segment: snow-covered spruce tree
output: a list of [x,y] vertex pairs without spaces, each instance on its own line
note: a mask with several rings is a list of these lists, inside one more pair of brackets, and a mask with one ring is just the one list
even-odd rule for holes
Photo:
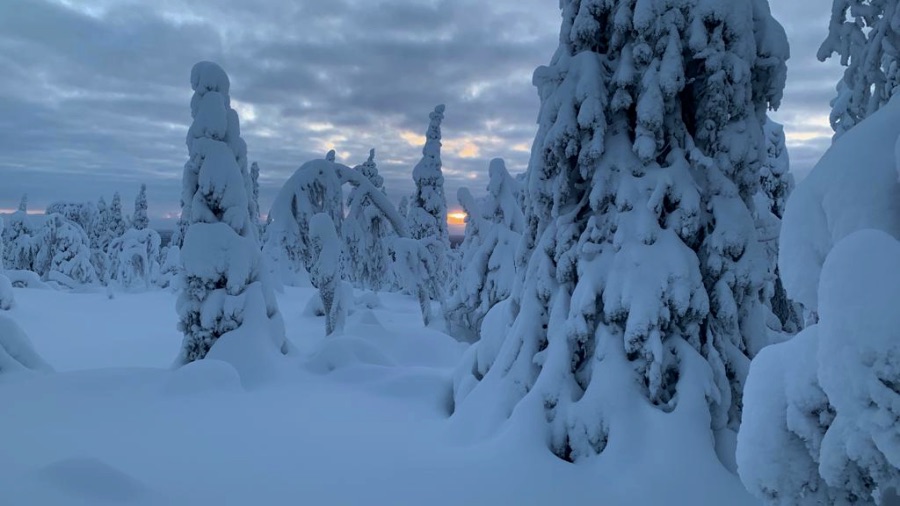
[[[461,422],[478,417],[478,408],[492,395],[493,409],[507,416],[546,424],[548,445],[555,454],[571,462],[603,452],[617,433],[631,432],[636,415],[685,417],[683,427],[708,425],[718,437],[728,439],[741,420],[741,394],[749,360],[766,342],[762,306],[766,262],[750,211],[765,153],[763,130],[767,108],[779,105],[786,75],[787,41],[781,26],[771,17],[766,1],[699,2],[688,0],[563,0],[560,45],[548,67],[540,67],[533,76],[541,99],[539,126],[528,170],[526,226],[518,257],[523,266],[512,291],[503,342],[479,343],[470,350],[455,379],[456,414]],[[632,438],[618,444],[643,444]]]
[[[352,189],[348,197],[347,205],[349,212],[341,227],[341,231],[344,245],[345,272],[351,280],[363,288],[378,292],[386,284],[388,270],[387,243],[389,237],[390,227],[383,215],[372,202],[372,200],[357,187]],[[374,187],[383,192],[383,179],[379,174],[374,160],[375,150],[371,149],[366,162],[354,169],[371,182]]]
[[313,285],[318,289],[324,308],[326,320],[326,336],[343,331],[347,313],[352,300],[346,300],[346,294],[342,286],[341,261],[341,242],[337,234],[334,223],[329,215],[325,213],[317,213],[309,220],[309,240],[311,253],[314,259],[310,272],[310,278]]
[[250,213],[251,219],[257,226],[258,236],[261,240],[263,236],[264,226],[260,219],[259,194],[260,190],[259,185],[259,176],[260,170],[257,162],[252,162],[250,169],[250,179],[251,183],[250,190]]
[[817,56],[821,62],[836,54],[840,56],[840,64],[846,68],[843,76],[837,85],[837,95],[831,102],[832,110],[829,120],[837,138],[888,102],[900,82],[900,15],[898,0],[833,0],[832,10],[828,35],[819,48]]
[[417,297],[424,325],[428,326],[433,318],[429,293],[435,293],[439,288],[434,285],[437,279],[435,272],[434,257],[421,241],[405,237],[396,237],[389,246],[391,254],[394,259],[393,270],[398,287]]
[[449,236],[447,225],[447,207],[444,192],[444,180],[441,168],[441,125],[444,115],[445,105],[438,105],[429,116],[430,122],[426,132],[426,140],[422,151],[423,156],[413,170],[413,176],[416,186],[416,191],[410,202],[407,218],[407,226],[411,238],[421,241],[432,257],[429,262],[433,267],[432,275],[437,276],[433,283],[427,284],[435,290],[428,293],[429,298],[442,301],[444,295],[443,290],[448,276],[447,253],[450,249]]
[[146,184],[141,184],[140,190],[136,197],[134,205],[134,213],[131,220],[132,228],[139,230],[143,230],[149,227],[148,208],[146,189]]
[[405,222],[408,218],[409,210],[409,202],[410,200],[408,196],[403,196],[400,201],[398,205],[398,212]]
[[77,224],[68,220],[60,214],[50,214],[38,233],[38,246],[34,261],[34,271],[46,280],[57,281],[71,288],[80,285],[90,284],[98,281],[95,270],[90,261],[91,255],[89,240],[83,229]]
[[123,235],[127,229],[127,225],[123,213],[121,197],[120,192],[115,192],[109,208],[108,226],[110,241]]
[[246,147],[239,137],[238,115],[230,108],[228,76],[220,67],[212,62],[199,62],[191,70],[191,84],[194,92],[191,102],[192,123],[186,138],[189,156],[183,171],[182,218],[187,224],[180,254],[183,267],[183,286],[178,299],[179,328],[185,334],[179,361],[185,363],[204,358],[219,340],[230,335],[230,340],[242,340],[248,345],[267,344],[279,352],[287,354],[288,348],[283,323],[273,291],[262,270],[261,254],[254,225],[249,215],[248,185],[240,166],[240,156],[246,157]]
[[458,191],[458,199],[467,216],[464,242],[460,245],[462,270],[456,289],[447,305],[448,319],[457,330],[475,338],[479,335],[481,323],[488,311],[496,304],[510,295],[515,279],[515,250],[519,243],[524,229],[524,216],[519,203],[520,187],[517,181],[510,176],[502,159],[495,159],[490,162],[488,192],[482,200],[476,201],[465,187]]
[[28,199],[27,194],[23,194],[17,209],[18,211],[27,212],[27,207]]
[[769,314],[767,318],[769,328],[778,333],[794,334],[802,328],[803,324],[800,308],[787,298],[777,265],[780,229],[787,199],[794,186],[793,176],[789,170],[789,159],[782,125],[768,119],[764,128],[767,150],[767,155],[760,171],[760,187],[754,199],[757,229],[768,259],[769,280],[766,284],[766,303]]

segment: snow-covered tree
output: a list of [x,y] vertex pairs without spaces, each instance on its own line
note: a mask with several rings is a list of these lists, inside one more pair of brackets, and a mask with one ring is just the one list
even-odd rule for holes
[[334,223],[329,215],[325,213],[317,213],[309,220],[309,248],[314,259],[310,272],[310,279],[313,285],[318,289],[324,308],[326,320],[326,335],[343,332],[347,312],[352,301],[346,299],[346,292],[342,289],[341,260],[341,243],[336,231]]
[[[390,225],[372,201],[359,187],[354,187],[348,197],[347,205],[349,212],[341,227],[344,246],[346,273],[350,279],[361,287],[377,291],[385,285],[388,271],[387,242],[390,230]],[[368,179],[375,188],[383,192],[383,179],[378,173],[374,158],[376,150],[372,149],[366,162],[354,169]]]
[[423,156],[413,170],[413,176],[416,186],[416,192],[411,200],[407,218],[407,226],[411,238],[421,241],[431,256],[429,263],[435,266],[431,274],[437,277],[433,283],[427,283],[436,290],[428,293],[429,298],[443,300],[445,283],[448,279],[447,255],[450,247],[447,225],[447,207],[444,192],[444,180],[441,168],[441,123],[444,117],[445,105],[438,105],[429,116],[430,122],[426,132],[426,140],[422,151]]
[[898,0],[833,0],[828,36],[820,46],[817,56],[821,62],[836,54],[840,56],[840,64],[846,68],[842,78],[837,85],[837,96],[832,100],[831,125],[835,132],[834,138],[838,138],[889,101],[900,81],[900,13]]
[[751,364],[744,399],[744,419],[737,442],[737,460],[741,479],[751,492],[772,505],[875,504],[881,496],[900,484],[900,459],[898,424],[900,398],[896,386],[900,381],[897,301],[900,289],[900,189],[896,147],[900,134],[900,99],[893,99],[837,140],[793,192],[784,211],[778,264],[788,296],[802,304],[812,324],[787,342],[767,347]]
[[72,223],[80,227],[89,237],[98,223],[98,210],[96,205],[91,202],[54,202],[49,205],[45,211],[46,215],[59,214]]
[[171,244],[167,247],[162,248],[160,255],[160,273],[156,283],[162,288],[177,289],[181,270],[180,249],[176,246]]
[[182,196],[182,219],[187,225],[180,253],[183,269],[183,286],[178,299],[179,328],[185,334],[179,361],[185,363],[204,358],[219,340],[226,336],[247,346],[268,345],[279,352],[287,354],[288,346],[281,317],[273,291],[262,269],[262,260],[254,224],[249,215],[248,177],[242,172],[241,161],[246,168],[246,146],[240,138],[239,117],[230,106],[228,77],[222,68],[212,62],[199,62],[191,70],[191,84],[194,92],[191,102],[192,124],[185,139],[190,157],[184,166]]
[[[4,274],[3,258],[0,254],[0,310],[8,310],[12,308],[14,304],[14,295],[11,282]],[[0,252],[6,251],[3,244],[3,234],[0,233]],[[0,217],[0,232],[5,230],[4,224],[4,220]]]
[[467,216],[464,242],[460,245],[462,270],[457,285],[447,306],[449,321],[470,336],[477,336],[480,331],[481,322],[492,307],[509,296],[515,280],[515,252],[524,229],[524,216],[518,200],[521,190],[517,181],[510,176],[502,159],[495,159],[490,162],[489,173],[488,195],[478,202],[465,187],[458,191],[458,199]]
[[760,169],[760,187],[754,199],[756,224],[759,237],[767,254],[769,279],[766,285],[766,304],[770,313],[768,319],[770,329],[779,332],[796,333],[803,325],[799,309],[787,298],[777,265],[780,228],[787,199],[794,186],[793,176],[789,170],[789,159],[782,125],[768,119],[764,127],[767,149],[767,155]]
[[250,169],[251,190],[250,195],[250,214],[251,218],[258,228],[258,237],[262,240],[264,227],[260,220],[259,193],[260,193],[259,180],[260,169],[257,162],[252,162]]
[[27,212],[27,207],[28,199],[27,194],[23,194],[17,209],[18,211]]
[[429,325],[433,318],[429,293],[434,293],[438,288],[434,286],[437,279],[433,255],[428,250],[421,241],[405,237],[399,237],[394,239],[389,246],[391,254],[394,259],[393,269],[399,287],[416,297],[420,306],[420,310],[425,326]]
[[336,160],[336,154],[335,150],[329,150],[324,158],[328,161],[334,163]]
[[122,237],[122,236],[128,228],[128,226],[125,221],[125,217],[122,213],[122,197],[118,192],[114,193],[112,202],[109,206],[109,214],[107,218],[107,222],[106,227],[110,241],[118,237]]
[[146,189],[146,184],[141,184],[140,190],[136,197],[134,205],[134,213],[131,220],[132,228],[139,230],[143,230],[149,227],[148,208]]
[[320,159],[304,163],[287,181],[276,196],[269,214],[271,221],[267,228],[264,250],[277,276],[287,283],[302,284],[314,261],[309,245],[309,221],[315,214],[326,213],[339,229],[344,217],[342,184],[350,184],[358,189],[357,194],[360,201],[367,199],[381,212],[395,232],[401,236],[406,235],[403,220],[380,189],[376,188],[363,174],[342,164]]
[[68,286],[74,286],[94,283],[98,281],[95,270],[90,261],[91,255],[89,240],[83,229],[77,224],[68,220],[62,214],[50,214],[39,231],[37,240],[38,246],[34,260],[34,271],[47,280],[58,281]]
[[10,270],[23,270],[30,271],[34,270],[34,261],[39,245],[37,234],[37,225],[32,223],[32,218],[23,210],[18,210],[5,219],[5,226],[2,231],[3,255],[3,266]]
[[610,445],[639,444],[617,435],[632,432],[636,417],[683,416],[692,421],[670,426],[674,437],[691,424],[724,442],[736,431],[741,419],[741,395],[749,360],[766,342],[762,305],[767,263],[750,212],[766,150],[763,128],[767,108],[779,105],[786,76],[787,40],[764,0],[698,2],[687,0],[563,0],[560,45],[549,66],[537,69],[534,76],[541,102],[539,125],[528,169],[526,224],[519,250],[520,266],[498,337],[475,344],[455,377],[455,403],[458,422],[478,416],[479,400],[495,391],[496,411],[544,425],[548,444],[555,454],[572,462],[602,453]]
[[109,279],[115,281],[118,286],[129,288],[148,288],[158,279],[160,272],[159,258],[160,254],[160,236],[155,230],[147,228],[143,229],[131,228],[122,236],[113,240],[110,244],[108,250],[110,261],[110,272]]
[[408,220],[409,206],[409,197],[403,196],[400,201],[398,205],[398,212],[405,222]]

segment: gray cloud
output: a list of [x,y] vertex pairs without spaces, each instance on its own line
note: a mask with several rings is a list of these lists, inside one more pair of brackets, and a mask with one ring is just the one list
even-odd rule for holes
[[[530,81],[533,68],[548,61],[556,45],[559,17],[555,2],[452,0],[326,0],[247,2],[236,0],[85,0],[81,2],[6,0],[0,3],[0,160],[7,184],[0,186],[0,208],[13,207],[25,191],[36,208],[57,199],[88,200],[120,190],[130,199],[140,182],[148,182],[152,213],[158,217],[177,210],[181,169],[186,156],[184,138],[189,122],[189,71],[194,62],[205,59],[220,62],[232,79],[232,93],[252,159],[261,164],[264,208],[295,167],[333,147],[348,165],[363,161],[370,147],[377,147],[379,167],[394,200],[413,190],[409,172],[421,154],[418,141],[427,125],[427,115],[436,103],[447,103],[444,161],[448,200],[455,205],[455,190],[463,184],[482,191],[490,157],[502,156],[512,171],[525,170],[539,103]],[[824,1],[773,2],[773,10],[786,27],[793,46],[789,82],[783,108],[774,117],[786,125],[797,172],[808,170],[828,144],[829,131],[822,123],[840,69],[835,63],[819,64],[813,57],[827,25],[828,7]]]

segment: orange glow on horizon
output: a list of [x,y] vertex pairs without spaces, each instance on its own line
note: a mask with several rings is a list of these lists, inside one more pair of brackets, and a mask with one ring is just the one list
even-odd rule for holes
[[447,216],[447,221],[449,225],[460,226],[465,226],[465,220],[467,216],[465,212],[456,211],[454,212],[449,212]]

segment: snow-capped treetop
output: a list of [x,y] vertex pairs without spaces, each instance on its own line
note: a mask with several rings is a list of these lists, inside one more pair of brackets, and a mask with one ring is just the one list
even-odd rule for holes
[[123,212],[120,192],[115,192],[109,208],[107,227],[112,238],[116,238],[122,236],[127,228]]
[[336,158],[336,154],[335,150],[329,150],[326,155],[325,159],[331,162],[335,162]]
[[489,170],[489,183],[487,188],[490,198],[485,200],[485,206],[481,211],[484,217],[496,223],[503,223],[509,229],[517,233],[522,233],[525,223],[523,211],[519,201],[521,189],[520,184],[508,172],[503,159],[496,158],[490,161]]
[[366,162],[365,162],[356,168],[377,188],[382,189],[384,180],[382,176],[379,175],[375,161],[375,149],[371,148],[369,154],[369,156]]
[[134,229],[141,230],[148,228],[149,224],[149,219],[147,214],[148,208],[146,189],[146,184],[141,184],[139,192],[135,199],[134,208],[134,213],[132,219],[132,225]]
[[842,78],[837,85],[837,96],[833,99],[830,120],[836,139],[845,133],[889,101],[900,81],[900,12],[897,0],[833,0],[832,10],[828,35],[818,50],[817,57],[821,62],[836,54],[840,56],[840,64],[846,67]]
[[28,199],[27,194],[23,194],[21,198],[20,202],[18,206],[18,211],[27,212],[27,205]]
[[431,237],[440,242],[449,242],[449,237],[446,220],[447,216],[446,201],[443,188],[444,180],[441,168],[442,164],[440,155],[441,145],[441,122],[444,116],[445,105],[438,105],[433,112],[429,114],[430,121],[426,134],[426,140],[422,151],[423,156],[413,170],[413,178],[416,184],[416,192],[410,204],[408,223],[411,237],[415,239]]
[[[194,92],[202,97],[208,91],[213,91],[228,96],[230,89],[230,82],[228,77],[224,70],[217,64],[209,61],[201,61],[194,65],[191,72],[191,85]],[[195,102],[192,99],[192,110]]]

